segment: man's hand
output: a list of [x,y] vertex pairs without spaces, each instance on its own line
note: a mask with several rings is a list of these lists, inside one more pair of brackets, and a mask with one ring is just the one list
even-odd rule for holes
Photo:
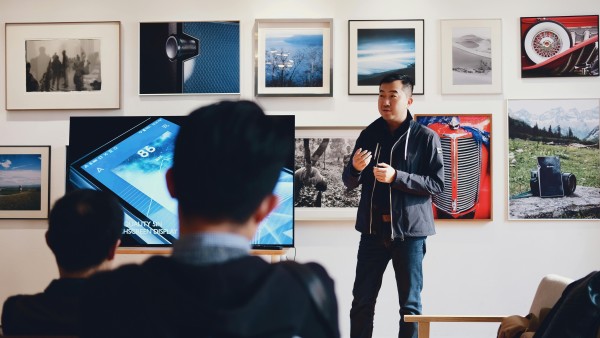
[[352,159],[352,163],[355,170],[362,172],[365,168],[370,162],[372,158],[372,154],[370,151],[366,150],[362,150],[362,148],[358,148],[355,153]]
[[378,163],[377,165],[373,167],[373,173],[377,181],[385,183],[391,183],[395,180],[396,174],[396,170],[392,167],[385,163]]

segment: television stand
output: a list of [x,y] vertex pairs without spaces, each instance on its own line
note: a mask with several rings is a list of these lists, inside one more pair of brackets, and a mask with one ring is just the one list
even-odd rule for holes
[[[148,247],[146,248],[128,247],[117,248],[117,254],[138,254],[161,255],[170,255],[173,250],[170,248],[156,248]],[[276,263],[281,261],[281,256],[286,254],[288,248],[274,249],[271,247],[268,249],[251,249],[251,255],[260,256],[270,256],[270,263]]]

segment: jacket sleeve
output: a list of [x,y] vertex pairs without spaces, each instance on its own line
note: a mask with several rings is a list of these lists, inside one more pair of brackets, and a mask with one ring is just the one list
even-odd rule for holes
[[425,152],[422,156],[422,160],[427,162],[425,163],[426,173],[422,175],[404,172],[396,169],[396,177],[392,187],[398,190],[418,195],[436,195],[441,193],[444,188],[444,169],[442,149],[438,134],[431,134],[427,140],[426,147],[420,150]]
[[352,159],[357,149],[362,148],[363,133],[362,131],[357,140],[354,148],[351,154],[351,157],[347,164],[344,168],[342,175],[342,180],[345,186],[349,189],[353,189],[359,186],[362,182],[362,177],[361,173],[354,168],[352,163]]
[[3,305],[3,308],[1,320],[2,324],[3,334],[9,335],[16,334],[20,333],[19,330],[14,328],[16,326],[14,322],[14,317],[15,299],[17,299],[13,296],[7,299]]

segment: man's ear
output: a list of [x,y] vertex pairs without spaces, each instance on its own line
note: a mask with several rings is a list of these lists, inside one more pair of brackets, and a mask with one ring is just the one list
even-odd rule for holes
[[413,101],[413,97],[412,96],[408,98],[407,103],[407,107],[411,105],[412,105]]
[[171,197],[176,198],[175,188],[174,183],[173,173],[172,168],[169,168],[166,173],[165,177],[167,185],[168,190],[171,196]]
[[268,194],[263,200],[255,212],[253,216],[255,223],[258,224],[265,218],[277,207],[278,201],[278,197],[273,194]]
[[112,261],[114,258],[115,257],[117,248],[120,246],[121,242],[121,241],[119,238],[115,243],[109,250],[107,257],[108,262],[109,261]]

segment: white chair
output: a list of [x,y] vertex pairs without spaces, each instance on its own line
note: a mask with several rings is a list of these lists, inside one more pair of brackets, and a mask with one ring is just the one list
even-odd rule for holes
[[[559,299],[567,285],[574,281],[565,277],[553,274],[549,274],[542,279],[539,284],[531,305],[529,313],[533,313],[542,322],[544,317]],[[434,322],[500,322],[506,317],[505,315],[493,316],[488,316],[468,315],[464,316],[446,315],[405,315],[404,320],[407,322],[416,322],[419,324],[418,333],[418,338],[429,338],[430,332],[430,324]],[[526,332],[520,338],[528,338],[533,336],[533,332]],[[600,330],[598,337],[600,338]]]

